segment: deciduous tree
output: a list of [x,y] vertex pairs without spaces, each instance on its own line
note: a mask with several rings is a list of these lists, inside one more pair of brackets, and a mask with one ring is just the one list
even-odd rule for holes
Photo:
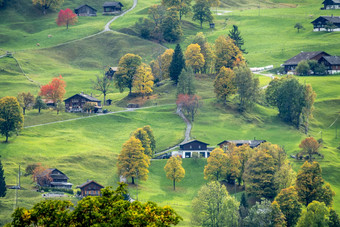
[[51,171],[48,167],[44,166],[42,166],[39,162],[38,164],[34,170],[33,171],[32,177],[33,181],[37,183],[39,185],[43,187],[45,186],[49,186],[49,185],[52,180],[51,176],[50,175]]
[[182,70],[182,73],[180,74],[177,86],[177,95],[182,94],[193,95],[196,93],[196,89],[194,81],[194,73],[191,67],[187,67],[186,69]]
[[106,103],[106,95],[111,92],[112,92],[111,85],[112,80],[111,80],[108,76],[104,75],[101,77],[97,75],[96,78],[96,80],[91,80],[92,84],[94,90],[100,91],[103,95],[104,96],[104,100],[103,105],[107,104]]
[[59,12],[58,17],[56,20],[57,25],[60,26],[66,26],[67,30],[69,26],[70,25],[74,25],[78,20],[77,14],[73,13],[73,11],[71,9],[67,8],[66,10],[62,10],[62,8]]
[[202,30],[202,24],[205,22],[211,22],[213,19],[212,12],[211,14],[209,2],[206,0],[196,0],[196,2],[194,6],[193,7],[193,18],[192,18],[195,22],[196,20],[200,21],[200,26]]
[[194,73],[198,73],[205,63],[205,60],[203,54],[201,53],[201,49],[199,45],[197,44],[190,44],[187,48],[185,52],[185,57],[186,61],[185,62],[186,66],[190,66],[194,71]]
[[120,92],[123,92],[125,87],[129,88],[130,93],[130,95],[132,90],[134,77],[136,75],[138,68],[141,64],[142,59],[140,56],[133,54],[129,53],[125,55],[120,59],[118,68],[118,72],[115,73],[115,84],[117,88],[119,88]]
[[276,196],[275,200],[278,204],[280,208],[286,219],[287,225],[287,227],[289,227],[294,226],[297,222],[301,214],[302,206],[303,205],[299,202],[299,198],[297,192],[293,186],[286,188],[281,190],[279,194]]
[[298,32],[298,34],[300,30],[304,29],[304,26],[302,24],[298,23],[297,22],[294,26],[294,28],[296,28]]
[[57,112],[58,115],[60,111],[65,111],[65,105],[63,101],[58,100],[56,104],[55,108]]
[[20,131],[22,129],[24,120],[21,108],[16,98],[14,97],[7,96],[0,99],[0,132],[3,136],[7,137],[6,138],[5,142],[8,142],[8,138],[12,135],[12,133]]
[[222,149],[218,148],[215,148],[210,154],[210,155],[207,160],[207,164],[204,169],[204,178],[208,180],[214,180],[218,181],[223,179],[226,178],[227,173],[228,163],[227,156]]
[[239,216],[238,212],[239,202],[235,198],[230,196],[226,190],[225,186],[216,181],[212,181],[207,184],[202,186],[198,193],[196,198],[192,202],[192,219],[193,224],[201,226],[218,226],[231,227],[238,226],[238,222]]
[[200,100],[199,96],[195,95],[179,94],[176,102],[177,106],[182,109],[186,112],[188,116],[190,116],[192,123],[194,120],[195,114],[196,114],[199,108],[199,100]]
[[234,152],[238,155],[240,163],[240,170],[239,174],[237,178],[238,179],[238,183],[240,186],[243,181],[243,175],[245,170],[245,166],[248,160],[253,152],[253,151],[248,144],[244,144],[244,145],[237,147],[234,148]]
[[286,219],[284,215],[280,209],[280,208],[277,202],[275,201],[273,201],[272,206],[272,213],[271,215],[273,219],[273,223],[275,227],[285,227],[287,226]]
[[41,96],[37,96],[36,100],[35,98],[35,103],[33,107],[34,109],[38,109],[39,115],[41,111],[41,109],[46,109],[47,107],[46,103],[42,100]]
[[63,79],[61,75],[59,77],[53,78],[51,82],[49,84],[41,86],[40,93],[39,95],[44,97],[49,100],[53,101],[54,104],[56,104],[58,100],[61,101],[62,101],[64,96],[66,92],[65,87],[66,87],[66,83]]
[[32,0],[33,5],[35,5],[39,6],[42,10],[43,14],[46,14],[47,10],[51,8],[54,9],[59,8],[57,7],[61,6],[64,1],[65,0]]
[[323,202],[314,201],[308,205],[306,210],[303,210],[300,218],[296,226],[299,227],[309,227],[313,226],[324,227],[328,227],[329,219],[329,210]]
[[220,70],[214,81],[214,91],[218,100],[224,103],[226,102],[227,97],[228,97],[233,94],[235,94],[237,90],[235,82],[235,73],[230,69],[223,66]]
[[83,105],[82,110],[85,112],[90,113],[94,112],[96,104],[95,102],[87,102]]
[[148,125],[147,125],[143,127],[143,130],[146,131],[150,140],[150,146],[153,153],[155,152],[156,146],[156,141],[152,130],[150,126]]
[[338,215],[334,209],[334,208],[331,207],[329,210],[330,211],[329,220],[329,227],[336,227],[340,226],[340,219]]
[[297,74],[301,76],[306,76],[310,74],[310,67],[307,61],[305,60],[301,61],[300,61],[297,66],[296,69]]
[[201,53],[203,54],[205,61],[205,63],[202,69],[200,70],[204,73],[208,73],[212,71],[213,70],[214,62],[214,55],[213,50],[210,44],[208,43],[206,38],[202,32],[198,32],[200,33],[197,33],[192,42],[192,44],[198,44],[201,48]]
[[145,95],[149,95],[153,92],[154,78],[152,74],[151,69],[149,66],[143,63],[139,66],[139,67],[134,78],[133,84],[134,88],[137,93],[141,94],[143,99]]
[[29,110],[34,105],[35,99],[33,95],[29,92],[26,93],[24,92],[18,94],[17,99],[19,103],[23,110],[23,115],[25,115],[25,111],[26,109]]
[[219,71],[221,67],[231,68],[232,69],[237,66],[244,62],[244,57],[243,59],[242,53],[238,47],[236,46],[231,38],[227,38],[223,36],[220,36],[216,39],[215,44],[215,71]]
[[166,17],[164,19],[162,24],[161,29],[163,32],[163,37],[165,41],[170,42],[175,42],[179,40],[181,38],[182,34],[182,30],[179,18],[179,12],[178,12],[176,7],[171,7],[167,9]]
[[136,137],[131,137],[123,146],[121,152],[118,157],[117,168],[118,166],[118,171],[119,175],[126,178],[131,177],[132,179],[132,184],[134,184],[135,178],[142,180],[146,180],[148,177],[148,172],[149,172],[148,168],[150,163],[147,155],[144,154],[144,149],[140,140],[135,138]]
[[244,41],[241,35],[237,25],[233,25],[233,29],[229,31],[229,35],[228,36],[233,40],[234,40],[235,45],[245,54],[247,53],[245,49],[241,47],[244,45]]
[[302,109],[301,118],[302,118],[300,121],[302,125],[304,128],[305,133],[307,136],[309,129],[309,119],[313,117],[312,113],[314,109],[314,107],[313,105],[316,97],[316,93],[313,90],[311,85],[310,84],[306,84],[305,86],[304,97],[304,105]]
[[309,158],[309,161],[312,162],[313,160],[312,156],[319,153],[319,149],[321,148],[321,144],[319,144],[319,142],[312,137],[308,137],[301,141],[301,142],[299,146],[302,150],[302,153],[307,154],[308,154]]
[[[0,197],[5,197],[6,195],[6,191],[7,191],[5,179],[3,166],[0,158]],[[1,155],[0,157],[1,159]]]
[[182,166],[182,161],[181,157],[177,156],[173,156],[169,159],[168,159],[167,163],[164,168],[166,175],[167,178],[173,181],[173,187],[175,191],[175,183],[178,182],[179,182],[184,178],[185,174],[185,170]]
[[292,168],[289,162],[286,160],[279,168],[276,172],[274,176],[274,181],[277,192],[280,192],[282,189],[287,188],[291,186],[295,183],[296,175],[295,171]]
[[244,219],[244,223],[248,226],[257,227],[269,226],[273,226],[274,224],[273,209],[271,202],[268,200],[263,198],[262,197],[261,202],[257,202],[251,207],[249,211],[249,215]]
[[135,138],[140,140],[142,144],[143,149],[144,147],[143,153],[149,157],[150,158],[152,158],[153,154],[153,152],[151,148],[151,142],[148,134],[143,128],[139,128],[132,134],[136,137]]
[[170,78],[170,66],[172,62],[174,51],[173,49],[168,49],[161,55],[160,60],[160,65],[161,77],[162,81],[164,79]]
[[171,63],[169,69],[170,77],[173,82],[177,85],[179,76],[184,68],[185,68],[185,61],[183,57],[183,52],[182,54],[181,46],[178,44],[177,44],[173,55]]

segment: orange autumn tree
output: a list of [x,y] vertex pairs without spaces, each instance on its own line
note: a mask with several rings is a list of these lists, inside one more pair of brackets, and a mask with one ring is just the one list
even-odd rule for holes
[[33,181],[37,183],[38,185],[43,186],[48,186],[52,180],[51,176],[50,175],[51,171],[48,167],[40,165],[42,164],[40,163],[39,162],[35,168],[32,173],[32,177]]
[[39,95],[44,97],[49,100],[53,101],[54,105],[55,104],[59,101],[62,101],[64,96],[66,92],[65,87],[66,87],[66,83],[63,79],[61,75],[59,77],[53,78],[53,80],[48,84],[44,85],[41,87]]
[[67,30],[69,25],[74,25],[78,20],[77,14],[73,13],[71,9],[67,8],[66,10],[60,10],[58,15],[58,19],[57,17],[56,22],[58,26],[62,26],[66,25],[67,28]]

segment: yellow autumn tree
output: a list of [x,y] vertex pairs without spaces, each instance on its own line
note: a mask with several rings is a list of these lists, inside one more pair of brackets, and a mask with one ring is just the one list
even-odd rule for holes
[[160,57],[160,71],[161,77],[162,79],[166,79],[170,77],[170,70],[169,72],[170,65],[172,61],[173,53],[174,55],[174,50],[172,49],[167,49]]
[[182,159],[178,156],[174,156],[169,159],[168,159],[167,163],[164,168],[166,175],[167,178],[173,181],[173,187],[175,191],[175,183],[178,182],[179,182],[184,178],[185,174],[185,170],[182,166]]
[[186,66],[191,66],[194,71],[194,73],[196,73],[200,71],[200,69],[204,67],[205,61],[203,54],[201,52],[201,47],[198,45],[200,44],[190,44],[187,48],[185,52]]
[[153,92],[154,78],[151,71],[151,68],[147,65],[143,63],[138,69],[136,74],[134,78],[133,86],[136,92],[140,93],[144,100],[144,96],[147,95],[151,94]]
[[225,178],[228,169],[227,168],[228,158],[227,156],[221,148],[215,148],[210,154],[210,155],[207,160],[207,164],[204,169],[204,178],[208,180],[215,180],[217,181]]
[[144,154],[145,154],[151,158],[152,158],[153,154],[153,152],[151,148],[151,141],[147,132],[142,128],[138,128],[133,134],[135,137],[136,138],[140,140],[144,149]]
[[33,5],[35,5],[39,6],[42,10],[43,14],[46,14],[46,11],[51,8],[55,9],[56,8],[57,8],[63,4],[64,0],[32,0]]
[[150,162],[149,161],[148,156],[143,153],[144,149],[140,140],[135,138],[136,137],[131,137],[123,146],[121,152],[118,157],[117,168],[118,166],[118,173],[123,177],[127,178],[131,177],[133,185],[135,178],[141,180],[147,180],[149,170],[148,170]]
[[230,69],[223,66],[222,67],[219,72],[215,79],[214,84],[214,91],[218,100],[224,103],[226,102],[226,98],[231,95],[236,93],[237,90],[235,80],[234,82],[235,74],[232,69]]

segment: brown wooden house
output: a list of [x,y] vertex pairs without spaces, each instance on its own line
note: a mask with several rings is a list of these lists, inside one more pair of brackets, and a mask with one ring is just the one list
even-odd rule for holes
[[97,10],[90,6],[86,4],[85,4],[83,5],[82,5],[74,9],[75,14],[77,14],[79,16],[97,16],[96,14]]
[[87,182],[81,185],[80,185],[76,187],[81,189],[81,194],[79,194],[83,197],[90,196],[101,196],[101,192],[100,190],[105,187],[96,182],[92,180],[87,180]]
[[265,140],[225,140],[218,144],[217,144],[220,148],[224,148],[228,146],[228,145],[232,143],[236,145],[238,147],[247,144],[252,148],[254,148],[267,141]]
[[323,56],[318,62],[321,64],[325,65],[326,69],[328,74],[333,74],[340,73],[340,56]]
[[340,9],[340,0],[324,0],[322,4],[325,6],[322,8],[320,8],[326,10],[333,9]]
[[340,31],[340,18],[339,16],[335,16],[331,15],[333,16],[321,16],[316,19],[315,20],[310,23],[312,23],[314,28],[313,31],[327,31],[330,29],[327,29],[327,24],[330,23],[334,25],[336,27],[331,31]]
[[283,66],[286,73],[290,72],[291,71],[295,72],[295,70],[297,66],[301,61],[306,60],[314,60],[319,61],[320,58],[324,56],[330,56],[329,54],[323,51],[317,51],[315,52],[302,52],[295,56],[287,60],[282,66]]
[[64,173],[59,170],[55,168],[49,168],[51,169],[47,169],[38,176],[37,177],[37,184],[43,187],[62,188],[66,188],[71,189],[73,184],[68,182],[68,178],[69,179]]
[[103,15],[108,15],[115,14],[121,12],[123,5],[121,2],[105,2],[103,5]]
[[95,104],[95,111],[93,112],[101,112],[102,108],[101,105],[101,101],[96,98],[89,95],[87,95],[82,92],[82,93],[74,95],[64,100],[65,104],[65,111],[68,112],[83,112],[83,105],[84,107],[85,103],[90,102]]

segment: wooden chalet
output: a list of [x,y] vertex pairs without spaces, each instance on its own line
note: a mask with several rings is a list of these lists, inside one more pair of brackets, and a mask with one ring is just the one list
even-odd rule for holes
[[324,0],[322,4],[324,5],[324,7],[320,9],[326,10],[333,9],[340,9],[340,0]]
[[328,74],[333,74],[340,73],[340,56],[323,56],[318,62],[325,65]]
[[52,180],[50,183],[50,187],[59,188],[66,188],[71,189],[73,184],[67,182],[69,178],[62,172],[59,170],[55,168],[53,169],[49,169],[50,171],[50,176]]
[[85,104],[86,103],[90,102],[95,104],[95,108],[94,112],[97,113],[97,112],[101,112],[102,108],[101,105],[101,101],[91,95],[87,95],[82,92],[82,93],[74,95],[64,100],[65,104],[65,111],[68,112],[83,112],[83,107]]
[[327,26],[328,23],[331,23],[335,25],[335,28],[331,30],[334,31],[340,31],[340,18],[339,16],[335,16],[331,15],[333,16],[321,16],[316,19],[315,20],[310,23],[312,23],[314,28],[313,31],[328,31]]
[[76,187],[81,189],[81,195],[82,197],[91,196],[101,196],[101,192],[100,190],[105,187],[96,182],[92,180],[87,180],[87,182],[81,185],[80,185]]
[[206,158],[210,156],[210,153],[212,149],[207,147],[208,144],[201,141],[195,140],[191,140],[180,144],[180,150],[173,153],[173,155],[179,155],[183,158],[191,158],[193,153],[198,153],[202,156],[200,157]]
[[315,52],[302,52],[295,56],[287,60],[282,66],[283,66],[286,73],[290,72],[291,71],[295,72],[295,70],[297,66],[301,61],[306,60],[314,60],[319,61],[321,57],[326,56],[330,56],[329,54],[323,51],[317,51]]
[[227,146],[230,144],[234,144],[238,147],[247,144],[252,148],[256,148],[257,147],[261,144],[266,142],[266,140],[225,140],[218,144],[217,145],[221,148],[229,147]]
[[115,14],[121,12],[123,5],[121,2],[105,2],[103,5],[103,15],[108,15]]
[[82,5],[74,9],[75,14],[77,14],[79,16],[97,16],[96,14],[97,10],[90,6],[86,4],[85,4],[83,5]]

